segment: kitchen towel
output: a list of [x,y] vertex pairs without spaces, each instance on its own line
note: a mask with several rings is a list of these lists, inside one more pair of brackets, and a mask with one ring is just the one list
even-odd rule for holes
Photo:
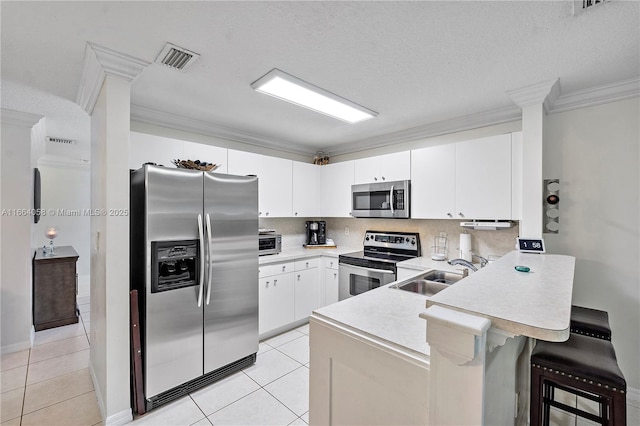
[[472,261],[471,246],[471,234],[460,234],[459,251],[460,249],[460,258],[470,262]]

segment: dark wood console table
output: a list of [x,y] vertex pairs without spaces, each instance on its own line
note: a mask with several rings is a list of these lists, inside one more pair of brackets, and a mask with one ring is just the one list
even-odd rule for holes
[[76,263],[79,256],[72,246],[55,247],[54,255],[46,255],[41,248],[37,249],[33,259],[33,323],[36,331],[70,324],[78,322],[76,299],[77,289]]

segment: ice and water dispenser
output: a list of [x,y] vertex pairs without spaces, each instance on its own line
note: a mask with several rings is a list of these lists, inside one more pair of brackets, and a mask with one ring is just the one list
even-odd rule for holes
[[197,285],[198,274],[200,266],[198,251],[198,240],[185,240],[181,241],[151,241],[152,261],[151,292],[153,293],[177,289],[180,288]]

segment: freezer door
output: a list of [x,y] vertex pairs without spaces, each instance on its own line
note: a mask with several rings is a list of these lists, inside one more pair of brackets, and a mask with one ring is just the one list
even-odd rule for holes
[[145,396],[149,398],[197,377],[203,375],[203,308],[198,306],[198,299],[200,288],[200,273],[196,277],[196,285],[164,291],[152,291],[151,279],[152,257],[151,242],[194,240],[200,249],[198,222],[198,215],[202,216],[203,172],[151,166],[146,166],[146,264],[147,271],[145,295],[146,299],[144,364],[145,368]]
[[258,348],[258,183],[256,177],[236,176],[211,173],[204,173],[204,213],[207,224],[207,234],[211,234],[208,246],[209,252],[209,269],[211,273],[207,278],[209,285],[206,290],[204,314],[204,370],[205,374],[256,352]]

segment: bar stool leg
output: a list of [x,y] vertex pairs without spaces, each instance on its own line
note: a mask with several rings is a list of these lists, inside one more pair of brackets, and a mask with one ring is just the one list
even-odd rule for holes
[[531,366],[531,379],[530,412],[530,426],[538,426],[542,423],[540,417],[542,410],[542,389],[541,376],[538,370],[538,368]]

